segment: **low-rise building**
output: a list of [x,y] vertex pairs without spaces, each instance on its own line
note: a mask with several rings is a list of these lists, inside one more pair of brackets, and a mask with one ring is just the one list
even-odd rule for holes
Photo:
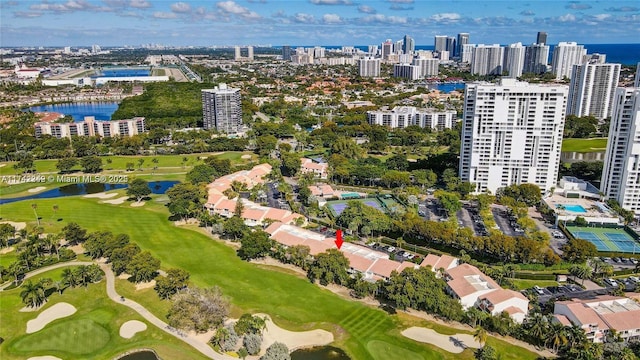
[[301,158],[301,163],[300,172],[303,174],[311,173],[316,177],[322,179],[328,179],[328,163],[322,162],[318,162],[314,160],[307,158]]
[[387,126],[391,128],[405,128],[409,126],[418,126],[422,128],[429,128],[437,130],[449,129],[453,127],[456,121],[457,117],[456,111],[450,110],[421,109],[410,106],[397,106],[390,110],[387,107],[377,111],[367,111],[367,120],[370,125],[378,125]]
[[121,120],[101,121],[97,120],[93,117],[85,117],[84,121],[80,122],[64,123],[56,123],[44,121],[38,122],[34,124],[36,138],[45,135],[49,135],[60,138],[75,136],[91,136],[112,137],[117,136],[128,137],[140,134],[146,132],[145,121],[145,117],[138,117],[130,119]]

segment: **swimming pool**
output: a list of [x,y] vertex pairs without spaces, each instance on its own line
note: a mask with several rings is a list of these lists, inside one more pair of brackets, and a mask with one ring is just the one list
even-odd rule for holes
[[586,213],[587,211],[581,205],[569,204],[558,204],[557,203],[556,208],[563,209],[570,212],[579,213]]

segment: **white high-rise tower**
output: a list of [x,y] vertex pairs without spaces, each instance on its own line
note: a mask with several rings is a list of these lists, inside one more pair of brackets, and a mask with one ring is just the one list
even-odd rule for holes
[[573,65],[580,64],[582,63],[583,57],[586,53],[586,49],[582,45],[578,45],[574,42],[560,42],[554,49],[553,53],[552,66],[551,72],[556,75],[556,80],[560,80],[566,77],[570,79],[572,74]]
[[381,59],[377,58],[368,57],[358,60],[359,74],[362,77],[379,77],[380,73]]
[[471,73],[478,75],[500,75],[502,72],[504,48],[497,44],[491,45],[478,44],[473,50],[471,65]]
[[614,102],[602,176],[601,189],[607,199],[616,199],[624,209],[634,211],[636,215],[640,215],[640,139],[640,101],[640,88],[617,88],[614,95]]
[[240,89],[232,88],[228,88],[226,84],[222,83],[213,89],[202,89],[203,119],[204,129],[215,129],[218,131],[226,133],[237,133],[242,125],[242,115]]
[[511,78],[516,78],[521,76],[523,71],[525,54],[525,49],[521,43],[514,43],[504,48],[504,58],[503,73],[507,71],[507,76]]
[[601,120],[605,119],[611,115],[612,104],[614,93],[618,83],[621,64],[597,64],[588,64],[574,65],[573,68],[567,106],[567,114],[579,116],[593,116]]
[[488,191],[495,194],[498,189],[514,184],[532,183],[538,185],[542,191],[548,191],[556,185],[559,166],[568,87],[563,85],[530,84],[512,79],[503,78],[499,84],[483,83],[471,83],[466,85],[460,158],[460,179],[475,184],[475,192],[480,193]]

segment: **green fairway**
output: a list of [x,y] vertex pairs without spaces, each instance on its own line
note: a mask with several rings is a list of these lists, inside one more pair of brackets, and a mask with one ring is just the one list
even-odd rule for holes
[[[139,315],[129,308],[114,302],[106,297],[105,280],[84,288],[66,289],[62,295],[56,292],[51,295],[48,302],[40,310],[32,312],[19,312],[24,306],[20,299],[20,288],[0,292],[0,336],[5,340],[0,349],[0,359],[23,359],[34,356],[52,355],[64,359],[111,359],[129,350],[143,347],[155,349],[163,359],[205,359],[202,355],[183,342],[149,324],[147,329],[130,339],[125,339],[119,336],[120,325],[129,320],[145,321]],[[49,323],[41,330],[31,334],[26,334],[26,323],[30,320],[36,318],[40,312],[59,302],[68,302],[78,309],[75,314]],[[55,281],[60,280],[62,269],[57,269],[35,276],[31,281],[37,281],[41,278],[50,278]]]
[[594,138],[588,139],[566,138],[568,139],[563,139],[561,151],[566,152],[601,152],[606,150],[607,138]]
[[[398,315],[389,315],[381,310],[353,301],[348,301],[297,276],[271,270],[240,260],[233,249],[200,233],[198,229],[177,227],[167,220],[168,213],[165,207],[153,201],[148,201],[144,208],[133,208],[126,204],[116,206],[99,204],[97,199],[70,197],[63,200],[55,199],[60,206],[57,216],[65,220],[51,225],[45,224],[45,232],[56,231],[71,220],[90,230],[109,230],[115,233],[125,232],[130,235],[132,240],[161,260],[163,268],[178,267],[190,272],[192,282],[199,286],[219,286],[232,301],[235,315],[245,312],[260,312],[269,314],[278,325],[294,330],[306,330],[319,327],[333,332],[336,337],[336,344],[346,350],[353,360],[382,359],[375,351],[385,343],[418,354],[426,359],[472,359],[472,350],[467,350],[461,354],[450,354],[428,345],[415,342],[400,335],[399,331],[411,325],[433,327],[431,322],[410,320]],[[11,220],[32,222],[31,201],[1,205],[0,210],[5,214],[11,214]],[[166,307],[158,305],[157,297],[149,290],[142,297],[129,287],[130,297],[141,303],[161,318],[165,318]],[[496,348],[508,358],[535,359],[536,355],[521,348],[496,340]],[[54,200],[37,200],[38,208],[44,218],[48,216]],[[393,353],[384,359],[408,359],[407,353]],[[373,348],[369,345],[371,341],[381,341],[381,345],[374,343]]]

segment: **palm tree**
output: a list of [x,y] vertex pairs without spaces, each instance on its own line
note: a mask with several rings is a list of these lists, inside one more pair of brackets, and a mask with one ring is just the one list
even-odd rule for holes
[[483,347],[486,342],[488,335],[487,330],[480,326],[477,326],[473,336],[476,341],[478,341]]
[[567,340],[565,332],[565,328],[562,324],[558,323],[553,323],[548,331],[547,336],[546,343],[548,347],[550,344],[554,351],[558,352],[557,351],[559,347],[566,344]]
[[76,274],[73,270],[69,268],[65,268],[62,272],[62,284],[66,287],[74,287],[78,285],[79,283],[78,278]]
[[[55,203],[52,207],[53,212],[52,219],[52,221],[55,216],[56,218],[57,212],[59,210],[59,206],[56,204]],[[51,221],[50,222],[51,224]]]
[[89,272],[89,268],[86,266],[78,266],[74,272],[76,277],[79,282],[84,287],[86,287],[87,283],[89,280],[90,276]]
[[54,250],[57,256],[58,260],[60,259],[59,253],[59,249],[60,237],[58,234],[48,234],[45,240],[46,245],[48,245],[49,249],[49,253],[52,254]]
[[37,205],[36,203],[32,203],[31,206],[33,210],[36,217],[38,227],[39,225],[40,227],[39,215],[38,217],[37,210]]
[[544,337],[547,332],[547,327],[549,323],[547,318],[540,313],[536,312],[531,317],[527,318],[528,334],[535,342],[539,344],[544,341]]
[[46,299],[44,286],[43,286],[42,282],[33,283],[32,281],[28,281],[23,284],[23,289],[20,294],[21,297],[24,304],[30,307],[37,307],[43,304]]

